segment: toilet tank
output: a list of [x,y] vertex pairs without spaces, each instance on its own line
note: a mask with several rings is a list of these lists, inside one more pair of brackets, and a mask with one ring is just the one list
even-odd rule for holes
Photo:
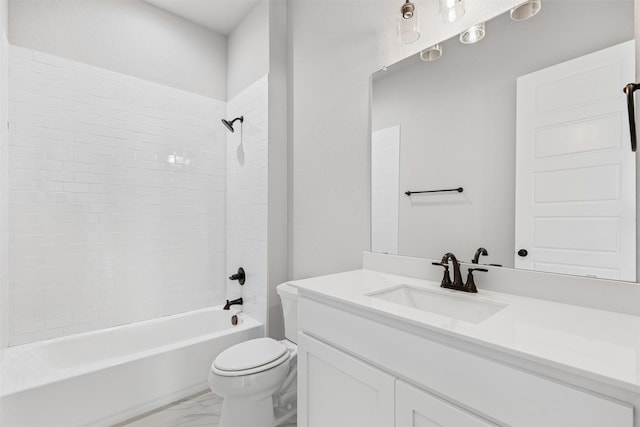
[[281,299],[284,320],[285,336],[291,342],[297,343],[297,333],[298,329],[297,324],[297,289],[288,283],[284,283],[277,286],[277,292]]

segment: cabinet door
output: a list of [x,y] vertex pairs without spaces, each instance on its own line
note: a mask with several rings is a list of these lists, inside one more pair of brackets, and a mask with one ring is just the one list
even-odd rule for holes
[[426,392],[425,392],[398,380],[396,384],[396,427],[486,427],[494,425]]
[[394,425],[395,378],[361,361],[304,334],[299,334],[298,351],[298,427],[389,427]]

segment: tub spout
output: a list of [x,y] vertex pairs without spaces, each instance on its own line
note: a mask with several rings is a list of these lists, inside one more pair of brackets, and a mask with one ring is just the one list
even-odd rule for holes
[[231,301],[230,300],[226,300],[226,303],[224,307],[223,306],[223,310],[229,310],[232,305],[242,305],[243,303],[243,299],[241,298],[236,299]]

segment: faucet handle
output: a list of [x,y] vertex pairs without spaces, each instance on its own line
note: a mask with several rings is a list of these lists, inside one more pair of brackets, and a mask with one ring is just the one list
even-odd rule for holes
[[468,274],[467,281],[465,285],[469,292],[474,293],[478,293],[477,288],[474,279],[473,272],[475,271],[484,272],[488,272],[488,269],[484,268],[469,268],[468,270]]
[[437,262],[432,262],[432,265],[444,267],[444,275],[442,280],[441,285],[449,285],[452,283],[451,280],[449,273],[449,266],[447,263]]
[[230,276],[229,279],[230,280],[234,281],[237,280],[241,286],[245,284],[246,277],[245,270],[241,267],[240,266],[237,273]]

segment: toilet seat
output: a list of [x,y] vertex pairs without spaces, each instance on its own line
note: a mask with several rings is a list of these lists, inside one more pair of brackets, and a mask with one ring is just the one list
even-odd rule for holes
[[253,374],[265,371],[283,363],[290,358],[290,350],[283,344],[270,338],[259,338],[237,344],[225,350],[218,355],[211,366],[211,372],[223,376],[240,376]]

